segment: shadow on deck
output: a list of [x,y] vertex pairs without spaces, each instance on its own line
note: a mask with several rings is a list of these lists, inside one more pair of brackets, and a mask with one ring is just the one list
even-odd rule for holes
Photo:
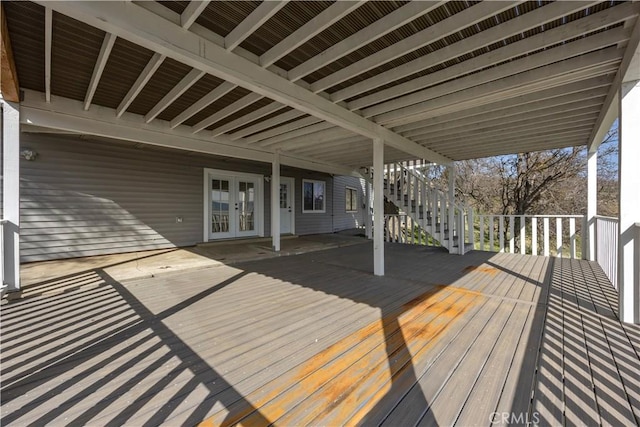
[[357,424],[419,425],[522,424],[528,421],[544,423],[637,424],[640,417],[640,387],[638,383],[640,329],[621,325],[615,316],[615,293],[600,270],[590,262],[477,252],[460,258],[431,248],[387,245],[387,277],[371,276],[372,246],[360,245],[293,256],[175,273],[120,283],[99,268],[48,281],[41,286],[64,286],[65,294],[20,300],[2,305],[2,424],[194,425],[203,422],[210,425],[236,424],[325,425]]

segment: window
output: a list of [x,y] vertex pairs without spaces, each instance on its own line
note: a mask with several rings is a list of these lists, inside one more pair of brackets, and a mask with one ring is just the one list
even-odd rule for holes
[[302,208],[303,213],[325,213],[325,181],[303,180],[303,210]]
[[357,204],[358,196],[358,192],[355,188],[347,187],[346,188],[345,200],[346,204],[346,212],[356,212],[358,209],[358,202]]

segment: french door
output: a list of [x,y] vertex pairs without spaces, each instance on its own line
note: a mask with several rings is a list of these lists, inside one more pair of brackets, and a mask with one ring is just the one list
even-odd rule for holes
[[226,173],[222,171],[210,171],[205,174],[207,193],[205,215],[205,224],[208,230],[208,240],[239,237],[255,236],[259,235],[262,221],[261,209],[262,177],[257,175]]

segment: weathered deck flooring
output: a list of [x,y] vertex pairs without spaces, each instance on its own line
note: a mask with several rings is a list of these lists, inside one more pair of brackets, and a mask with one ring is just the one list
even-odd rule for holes
[[387,277],[371,276],[371,246],[366,244],[302,255],[175,273],[120,284],[99,268],[41,284],[50,288],[58,283],[66,289],[61,295],[20,300],[2,306],[2,425],[160,425],[228,424],[277,425],[482,425],[538,421],[543,425],[584,424],[636,425],[640,419],[640,327],[622,326],[615,317],[616,296],[600,270],[590,262],[477,252],[460,257],[421,247],[387,245]]

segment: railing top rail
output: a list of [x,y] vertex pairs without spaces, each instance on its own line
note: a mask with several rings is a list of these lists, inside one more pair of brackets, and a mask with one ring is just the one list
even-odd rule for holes
[[618,221],[620,220],[616,217],[605,216],[599,215],[595,215],[594,218],[602,220],[614,221]]
[[477,214],[477,216],[481,216],[486,217],[490,216],[497,217],[515,217],[538,218],[583,218],[585,215],[552,215],[554,214],[547,215],[531,215],[527,214],[523,215],[519,214]]

